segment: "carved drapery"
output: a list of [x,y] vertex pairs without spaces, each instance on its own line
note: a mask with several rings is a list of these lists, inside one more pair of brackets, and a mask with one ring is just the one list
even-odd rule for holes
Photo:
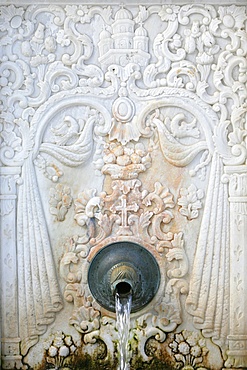
[[[37,177],[40,173],[57,185],[50,190],[50,211],[57,223],[66,221],[74,206],[74,217],[81,234],[71,235],[60,265],[60,273],[66,282],[65,301],[73,302],[75,311],[68,320],[83,336],[85,342],[93,343],[96,338],[103,338],[109,350],[114,351],[112,339],[107,332],[107,325],[114,327],[114,322],[91,301],[86,280],[88,262],[95,251],[116,238],[136,238],[154,252],[165,271],[163,275],[164,285],[158,295],[153,317],[149,312],[142,312],[132,328],[133,337],[138,338],[139,351],[145,360],[149,359],[144,346],[153,335],[160,342],[182,322],[181,295],[187,294],[186,309],[193,318],[195,328],[201,329],[204,336],[212,338],[221,348],[228,367],[246,367],[246,327],[237,323],[246,318],[245,309],[237,302],[246,283],[244,276],[245,208],[246,193],[237,191],[245,188],[246,164],[246,75],[247,69],[246,6],[172,5],[133,6],[129,7],[77,5],[58,6],[52,5],[1,6],[0,26],[2,33],[3,54],[1,67],[2,105],[1,160],[3,184],[12,183],[19,174],[18,186],[1,187],[1,212],[5,219],[2,234],[3,243],[10,246],[9,252],[2,252],[3,276],[11,276],[12,280],[4,279],[3,298],[9,300],[8,289],[15,286],[18,277],[18,291],[14,292],[13,316],[19,316],[12,334],[8,326],[7,312],[3,311],[4,333],[3,359],[5,369],[21,365],[21,355],[25,356],[62,308],[58,274],[43,209],[48,201],[42,196]],[[144,178],[152,168],[156,153],[161,152],[165,163],[186,169],[192,180],[176,192],[169,187],[169,181],[156,182],[147,189]],[[107,190],[81,187],[78,195],[63,181],[66,168],[82,168],[92,160],[95,172],[107,185]],[[189,223],[202,215],[192,266],[188,262],[186,237],[176,224],[175,208]],[[17,264],[17,271],[11,275],[9,268]],[[224,171],[229,177],[229,185],[222,178]],[[204,190],[200,188],[208,177],[208,187]],[[12,220],[15,209],[17,213],[17,224]],[[13,349],[8,349],[5,344],[14,342]],[[149,24],[155,21],[157,32]],[[229,308],[229,296],[233,297]]]
[[229,301],[230,295],[229,288],[229,237],[228,233],[229,223],[229,206],[227,200],[228,193],[226,185],[222,183],[221,179],[223,174],[223,164],[218,154],[215,154],[212,161],[211,174],[208,186],[207,195],[197,246],[193,267],[192,277],[190,283],[190,289],[186,303],[188,312],[194,317],[194,322],[195,326],[201,329],[205,337],[212,337],[215,342],[219,343],[224,352],[224,356],[226,356],[227,342],[227,336],[229,332]]
[[[54,266],[49,238],[46,225],[43,221],[44,217],[35,173],[32,161],[29,157],[25,162],[22,168],[22,174],[23,182],[19,191],[17,237],[18,277],[19,322],[23,324],[20,325],[21,347],[21,354],[25,355],[28,351],[30,347],[37,343],[38,337],[46,331],[47,325],[54,321],[55,315],[62,307],[62,301],[58,284],[56,272]],[[25,202],[28,197],[29,202]]]

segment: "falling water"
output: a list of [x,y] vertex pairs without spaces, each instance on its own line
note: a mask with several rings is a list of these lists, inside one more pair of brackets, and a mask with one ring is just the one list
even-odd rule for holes
[[130,316],[132,297],[131,293],[126,296],[122,296],[116,292],[115,296],[116,316],[117,322],[116,322],[118,333],[119,344],[120,364],[118,370],[129,370],[128,351],[128,338],[130,326]]

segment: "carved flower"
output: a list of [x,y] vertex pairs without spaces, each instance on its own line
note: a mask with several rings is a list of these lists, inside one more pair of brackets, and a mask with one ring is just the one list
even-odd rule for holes
[[183,333],[184,332],[175,334],[175,341],[178,343],[182,342],[182,340],[183,342],[185,338],[184,337]]
[[44,348],[47,350],[47,354],[46,361],[49,363],[53,364],[53,366],[57,369],[62,369],[61,365],[65,365],[66,359],[69,356],[74,354],[76,350],[77,349],[71,336],[69,335],[66,336],[63,332],[59,331],[54,334],[52,334],[50,338],[46,340]]
[[228,28],[240,28],[244,27],[245,17],[245,7],[244,7],[232,5],[228,7],[219,7],[218,11],[219,13],[219,17],[222,21],[223,25]]
[[68,46],[70,44],[70,40],[69,40],[67,35],[65,34],[64,30],[59,30],[57,33],[56,38],[56,42],[62,46],[63,47]]
[[241,129],[237,127],[233,129],[235,130],[229,134],[229,144],[230,146],[239,145],[243,144],[244,146],[244,140],[247,135],[247,130],[245,130]]
[[100,315],[99,311],[95,310],[94,309],[93,307],[85,308],[83,306],[83,315],[85,319],[86,320],[81,321],[81,323],[80,325],[83,331],[90,331],[93,329],[98,329],[99,327],[99,319]]
[[175,340],[169,344],[169,346],[172,350],[175,354],[176,353],[178,352],[178,344]]
[[175,5],[163,5],[162,8],[159,13],[158,13],[162,21],[174,21],[176,18],[179,11],[180,7]]
[[154,185],[154,191],[150,193],[146,191],[143,192],[143,198],[144,196],[143,203],[148,207],[152,207],[152,210],[154,214],[158,214],[162,211],[166,210],[167,216],[166,214],[167,220],[165,220],[165,214],[163,222],[167,223],[170,222],[171,218],[173,217],[171,212],[166,209],[171,208],[173,208],[175,205],[173,198],[173,196],[170,192],[169,189],[158,182],[157,181]]
[[64,341],[67,346],[71,346],[73,342],[72,343],[72,339],[71,336],[66,336],[64,340]]
[[55,188],[51,188],[50,191],[50,199],[49,204],[51,205],[50,210],[51,214],[55,215],[57,220],[60,221],[64,221],[64,220],[69,208],[71,207],[72,202],[72,198],[70,194],[71,191],[69,187],[65,185],[59,184],[57,184]]
[[12,29],[16,29],[20,27],[23,21],[22,17],[24,13],[24,9],[21,7],[15,7],[14,5],[10,5],[10,6],[1,7],[0,29],[2,31],[8,31]]
[[[182,333],[175,334],[173,342],[170,343],[169,346],[171,348],[175,358],[177,362],[181,362],[184,366],[181,368],[184,370],[192,370],[199,367],[197,365],[203,363],[204,356],[207,354],[208,350],[205,346],[205,341],[200,337],[198,333],[190,332],[185,329]],[[193,343],[195,345],[190,345]]]
[[175,34],[172,38],[172,40],[169,44],[171,49],[174,50],[176,50],[182,46],[182,40],[180,35],[179,34]]
[[70,353],[69,348],[66,346],[64,345],[60,347],[59,350],[59,356],[63,357],[67,357]]
[[2,146],[6,146],[11,147],[14,151],[19,152],[21,151],[22,147],[21,148],[22,141],[20,137],[18,137],[15,131],[15,125],[11,123],[7,122],[6,122],[2,125],[2,129],[0,133],[0,136],[3,141]]
[[185,355],[189,354],[190,350],[190,348],[187,342],[183,342],[179,343],[178,347],[178,351],[182,354]]
[[195,357],[200,357],[202,353],[202,350],[200,346],[198,345],[194,346],[190,349],[190,351],[191,355]]
[[64,343],[63,338],[64,340],[64,336],[60,331],[55,337],[53,341],[53,345],[58,348],[60,348]]
[[[171,326],[172,325],[176,326],[177,323],[180,322],[180,318],[178,317],[178,313],[174,307],[170,303],[169,305],[166,301],[160,303],[155,306],[155,311],[158,313],[152,317],[152,323],[154,327],[157,327],[163,331],[166,332]],[[178,346],[179,345],[175,342],[174,341],[174,346]]]
[[75,22],[88,23],[89,23],[91,19],[91,16],[87,13],[89,13],[89,9],[88,6],[78,5],[80,6],[74,5],[68,5],[65,7],[66,15],[70,18]]
[[55,357],[56,356],[58,351],[56,347],[54,346],[50,346],[49,350],[48,351],[48,355],[51,357]]
[[199,213],[198,210],[202,208],[202,202],[200,201],[204,196],[204,191],[201,189],[197,189],[197,187],[193,184],[186,188],[182,188],[180,189],[180,193],[181,197],[178,200],[178,204],[181,208],[180,207],[179,212],[189,220],[191,220],[198,217]]
[[134,117],[130,122],[120,122],[116,120],[113,118],[112,122],[112,126],[109,135],[110,139],[112,140],[116,139],[124,145],[132,140],[137,141],[138,141],[140,137],[140,133],[135,122],[135,121]]

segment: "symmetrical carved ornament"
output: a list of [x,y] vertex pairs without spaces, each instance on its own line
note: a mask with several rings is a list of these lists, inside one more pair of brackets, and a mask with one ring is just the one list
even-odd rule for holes
[[[169,189],[159,183],[155,183],[153,191],[149,192],[141,189],[143,183],[137,178],[125,180],[121,179],[122,165],[117,172],[114,166],[113,178],[118,177],[119,179],[112,182],[112,193],[108,194],[104,193],[97,195],[95,190],[88,191],[81,193],[79,198],[75,199],[75,219],[82,228],[82,235],[69,240],[66,245],[67,250],[62,259],[60,269],[67,283],[65,294],[66,300],[74,303],[75,309],[70,321],[83,336],[86,343],[92,343],[98,338],[108,343],[113,333],[102,330],[109,314],[102,314],[99,305],[93,300],[86,281],[90,257],[90,252],[115,240],[123,240],[136,241],[148,246],[155,254],[155,248],[159,253],[159,257],[161,268],[166,270],[166,274],[162,273],[163,277],[162,289],[155,304],[155,314],[146,313],[140,313],[132,323],[132,334],[139,344],[141,354],[146,358],[144,347],[149,337],[154,336],[161,341],[165,341],[166,333],[173,330],[181,321],[180,293],[185,294],[188,288],[187,283],[183,278],[188,270],[188,263],[185,251],[182,232],[174,233],[165,231],[173,218],[172,209],[175,204]],[[111,325],[116,325],[115,320],[111,319]],[[132,169],[128,177],[133,173],[133,166]]]
[[[13,4],[0,7],[0,23],[2,53],[0,58],[1,112],[0,160],[1,170],[1,241],[8,246],[1,255],[4,303],[14,299],[11,312],[3,311],[3,368],[22,367],[30,350],[39,340],[67,302],[73,303],[73,312],[67,320],[82,336],[84,344],[102,340],[109,353],[113,353],[116,334],[114,317],[93,300],[87,284],[88,266],[95,253],[109,243],[120,240],[138,242],[150,250],[158,260],[163,282],[152,304],[133,316],[130,335],[143,359],[150,360],[145,344],[151,338],[164,343],[168,332],[174,331],[187,315],[192,315],[194,328],[219,345],[227,368],[247,367],[246,297],[242,300],[247,284],[245,276],[246,256],[245,250],[247,222],[246,139],[247,63],[246,6],[216,6],[200,4],[135,6],[51,5],[18,6]],[[197,345],[190,344],[190,334],[183,332],[176,335],[170,347],[176,361],[195,367],[203,364],[206,347],[197,338]],[[49,211],[56,225],[70,225],[58,272],[53,257],[54,247],[45,217]],[[56,366],[75,351],[70,337],[61,333],[64,349],[51,342],[46,349],[50,363]],[[85,186],[69,179],[79,169],[83,170],[89,163],[93,165],[97,186]],[[166,164],[183,169],[184,180],[178,187],[172,186],[168,173],[164,173]],[[189,241],[185,231],[195,223],[200,224],[193,257],[187,254]],[[146,183],[147,174],[157,171],[154,167],[156,157],[162,158],[159,169],[162,180]],[[52,182],[49,194],[42,194],[39,179],[44,184]],[[63,299],[60,289],[59,273],[66,283]],[[193,351],[194,360],[189,362],[186,351]],[[180,229],[178,220],[186,227]],[[182,337],[187,344],[182,348]]]
[[174,335],[174,339],[169,345],[176,360],[178,364],[181,364],[181,370],[191,370],[195,368],[199,368],[201,370],[206,369],[200,365],[203,363],[205,357],[209,351],[205,344],[205,340],[198,335],[198,333],[188,332],[186,329],[182,332]]

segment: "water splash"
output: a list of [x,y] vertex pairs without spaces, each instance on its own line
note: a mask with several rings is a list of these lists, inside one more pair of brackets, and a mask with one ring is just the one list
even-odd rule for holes
[[129,370],[130,366],[128,356],[128,340],[130,325],[130,315],[132,299],[131,293],[124,297],[116,293],[115,296],[116,318],[117,319],[116,323],[117,331],[118,329],[119,348],[120,362],[118,370]]

